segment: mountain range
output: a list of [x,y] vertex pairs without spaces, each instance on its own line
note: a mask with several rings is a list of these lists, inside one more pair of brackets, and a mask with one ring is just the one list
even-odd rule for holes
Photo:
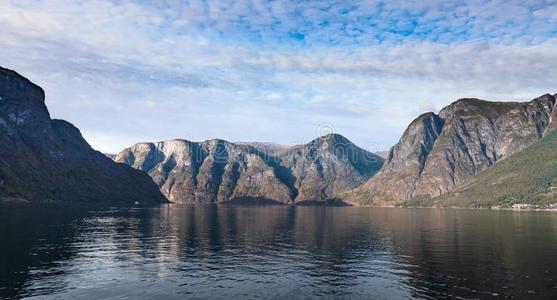
[[330,134],[301,145],[287,146],[270,143],[232,142],[217,139],[199,142],[178,139],[158,142],[138,143],[110,157],[92,149],[74,126],[65,121],[51,119],[44,102],[44,90],[13,71],[0,68],[0,199],[14,198],[35,201],[96,202],[133,203],[137,202],[224,203],[239,202],[293,204],[341,204],[387,206],[445,206],[476,207],[509,206],[515,203],[557,203],[557,112],[556,95],[547,94],[527,102],[492,102],[471,98],[457,100],[438,112],[424,113],[410,123],[397,144],[387,153],[374,154],[358,147],[339,134]]
[[330,134],[314,140],[307,144],[290,147],[279,147],[247,143],[238,144],[220,140],[211,140],[199,143],[182,140],[175,140],[152,143],[140,143],[124,150],[115,156],[115,161],[125,163],[150,175],[170,201],[182,203],[203,203],[237,201],[270,201],[288,204],[328,200],[332,201],[336,195],[360,185],[381,168],[383,161],[381,157],[360,148],[338,134]]

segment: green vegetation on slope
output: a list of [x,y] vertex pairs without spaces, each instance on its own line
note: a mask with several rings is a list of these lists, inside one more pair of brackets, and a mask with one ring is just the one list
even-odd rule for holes
[[525,203],[541,205],[557,202],[557,130],[551,130],[543,139],[527,148],[499,162],[475,176],[455,192],[449,193],[420,204],[446,206],[471,207],[489,207],[497,205],[506,207],[516,203]]

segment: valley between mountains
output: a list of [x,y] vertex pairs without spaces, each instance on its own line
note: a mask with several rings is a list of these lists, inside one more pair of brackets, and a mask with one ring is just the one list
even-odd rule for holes
[[557,112],[556,95],[547,94],[526,102],[492,102],[470,98],[457,100],[437,113],[431,112],[422,114],[413,121],[387,155],[379,155],[358,147],[340,134],[324,135],[306,144],[289,147],[263,143],[235,143],[219,139],[197,142],[178,139],[158,142],[138,143],[109,158],[91,148],[72,124],[61,120],[52,120],[44,103],[44,91],[14,71],[0,68],[0,198],[39,202],[107,202],[130,203],[141,202],[212,203],[341,204],[379,206],[444,206],[477,207],[508,206],[517,203],[548,204],[557,202]]

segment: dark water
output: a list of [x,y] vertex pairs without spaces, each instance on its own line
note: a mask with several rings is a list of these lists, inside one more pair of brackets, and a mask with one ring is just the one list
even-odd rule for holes
[[0,298],[30,297],[71,299],[76,297],[93,299],[190,298],[234,299],[263,298],[342,298],[359,299],[440,298],[557,298],[557,212],[535,212],[327,207],[254,207],[178,206],[165,205],[155,208],[94,208],[47,206],[0,207]]

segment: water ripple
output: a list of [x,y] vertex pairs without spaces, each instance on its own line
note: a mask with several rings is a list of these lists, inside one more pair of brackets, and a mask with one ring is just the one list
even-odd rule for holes
[[171,206],[166,205],[159,207],[126,209],[122,208],[27,207],[15,212],[0,208],[1,240],[8,246],[1,249],[0,299],[27,298],[151,299],[155,298],[270,299],[345,298],[350,299],[463,298],[557,298],[557,256],[557,214],[525,213],[518,218],[510,212],[385,209],[358,208]]

